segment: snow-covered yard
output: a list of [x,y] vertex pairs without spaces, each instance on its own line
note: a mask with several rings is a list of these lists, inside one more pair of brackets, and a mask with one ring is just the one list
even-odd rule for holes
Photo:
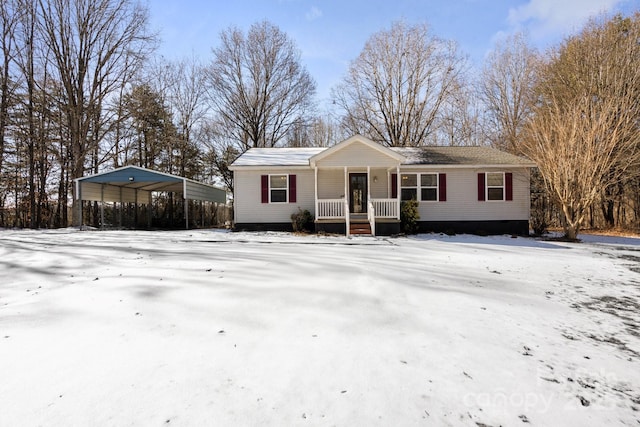
[[638,425],[640,418],[640,241],[628,238],[589,237],[581,244],[536,241],[527,238],[424,235],[389,239],[302,236],[274,233],[233,233],[210,230],[166,232],[118,231],[0,231],[0,426],[62,425],[331,425],[572,426]]

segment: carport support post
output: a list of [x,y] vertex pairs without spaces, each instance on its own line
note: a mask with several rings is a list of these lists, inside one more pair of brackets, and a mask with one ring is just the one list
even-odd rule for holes
[[188,197],[186,185],[186,181],[187,180],[183,179],[183,192],[184,204],[185,224],[185,229],[189,230],[189,218],[188,201]]
[[136,188],[134,192],[135,196],[134,201],[135,199],[134,206],[134,229],[138,227],[138,189]]
[[185,222],[185,229],[189,229],[189,213],[188,204],[188,200],[185,196],[184,200],[184,204]]
[[77,193],[79,208],[79,224],[80,230],[82,230],[83,224],[83,217],[82,196],[82,184],[80,180],[76,181],[77,189],[76,193]]
[[103,182],[101,185],[101,202],[100,209],[101,221],[100,228],[103,229],[104,227],[104,189],[105,185]]
[[149,191],[148,203],[147,208],[147,225],[149,229],[152,227],[152,207],[153,209],[152,202],[152,193],[153,192]]
[[119,220],[118,218],[119,223],[119,227],[122,228],[123,222],[123,209],[124,211],[123,199],[122,195],[123,189],[122,187],[119,187],[120,204],[119,215]]

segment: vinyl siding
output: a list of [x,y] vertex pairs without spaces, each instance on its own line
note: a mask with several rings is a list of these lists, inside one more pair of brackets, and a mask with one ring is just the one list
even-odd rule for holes
[[[343,168],[338,169],[319,169],[318,174],[318,197],[321,199],[336,199],[344,197],[345,189],[345,173]],[[385,198],[389,197],[387,191],[388,174],[386,169],[376,169],[372,168],[370,171],[370,193],[372,198]],[[363,173],[367,170],[359,168],[350,170],[347,173]],[[374,182],[374,177],[377,178],[377,182]]]
[[341,167],[345,166],[350,167],[389,167],[397,165],[397,161],[385,154],[375,149],[372,149],[365,145],[359,142],[354,142],[317,162],[317,167]]
[[[373,169],[373,167],[370,171],[370,193],[371,197],[379,199],[384,198],[390,198],[390,189],[388,189],[388,185],[390,181],[389,175],[386,169]],[[376,180],[377,178],[377,182],[373,182]]]
[[320,169],[318,172],[318,197],[321,199],[336,199],[343,198],[345,193],[344,176],[344,169]]
[[[289,172],[285,169],[279,170],[272,169],[268,170],[234,171],[234,214],[236,223],[291,223],[291,214],[297,212],[299,208],[308,210],[315,216],[314,187],[314,174],[312,170],[297,170]],[[261,176],[271,174],[296,174],[297,199],[296,203],[261,203]]]
[[[529,220],[530,197],[529,174],[529,169],[447,169],[439,172],[447,174],[447,202],[419,202],[420,221],[457,221],[514,220]],[[478,201],[477,186],[477,174],[483,172],[513,172],[513,201]],[[412,169],[410,173],[429,172],[434,172],[434,169],[421,171]]]
[[[401,173],[446,173],[447,187],[447,202],[420,202],[419,207],[420,221],[481,221],[504,220],[528,220],[530,203],[529,188],[529,168],[498,169],[476,168],[450,168],[439,170],[431,167],[423,169],[401,169]],[[315,216],[314,186],[314,170],[293,170],[297,177],[297,202],[278,204],[261,203],[261,175],[289,173],[285,169],[280,169],[235,171],[235,193],[234,202],[235,222],[240,223],[290,223],[290,215],[300,208],[309,210]],[[483,172],[513,172],[513,201],[477,201],[477,174]],[[344,168],[339,168],[318,170],[318,190],[320,199],[335,199],[344,197]],[[385,168],[371,168],[370,193],[372,198],[390,198],[390,172]],[[348,172],[366,172],[366,168],[354,168]],[[377,177],[377,182],[373,182],[373,177]]]

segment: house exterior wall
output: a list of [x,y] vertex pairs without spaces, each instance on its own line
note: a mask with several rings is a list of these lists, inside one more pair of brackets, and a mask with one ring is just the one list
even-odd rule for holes
[[[401,173],[439,172],[447,175],[447,202],[419,202],[420,221],[482,221],[529,220],[530,206],[530,195],[529,170],[524,168],[502,169],[492,168],[488,169],[476,168],[470,169],[445,169],[441,170],[427,169],[401,169]],[[513,176],[513,201],[478,201],[477,174],[483,172],[511,172]]]
[[[298,212],[298,208],[305,209],[315,215],[315,203],[314,174],[312,170],[300,169],[296,170],[283,168],[284,169],[274,169],[234,171],[234,220],[240,229],[242,224],[254,224],[258,223],[273,224],[291,224],[291,214]],[[270,174],[296,174],[296,203],[261,203],[261,176]]]
[[330,169],[318,169],[318,195],[319,199],[336,199],[343,198],[345,194],[345,177],[343,168],[337,169],[337,168]]
[[[440,169],[401,169],[401,173],[447,173],[447,200],[443,202],[419,202],[420,222],[475,221],[503,221],[507,220],[528,221],[530,212],[530,203],[529,170],[525,168],[476,168],[458,169],[450,168]],[[301,169],[291,170],[283,169],[234,171],[235,184],[234,210],[236,223],[289,223],[291,214],[298,211],[298,207],[309,210],[315,217],[315,194],[314,171]],[[513,176],[513,201],[478,201],[477,192],[477,174],[482,172],[511,172]],[[297,178],[296,203],[261,203],[261,176],[271,174],[295,174]],[[344,197],[344,169],[333,168],[318,170],[318,195],[320,199],[336,199]],[[390,198],[390,175],[386,168],[371,168],[370,173],[370,193],[372,198]],[[347,172],[366,172],[366,169],[352,168]]]
[[[344,198],[345,194],[345,175],[344,168],[332,168],[328,169],[318,169],[318,195],[319,199],[335,199]],[[370,168],[370,186],[369,190],[372,198],[386,198],[390,197],[390,191],[388,186],[389,176],[386,168]],[[366,173],[366,168],[357,167],[348,169],[347,173]]]
[[317,162],[317,167],[362,167],[366,168],[368,166],[373,167],[390,167],[396,165],[396,161],[378,150],[370,148],[364,144],[359,142],[355,142],[322,159]]
[[379,199],[390,198],[391,194],[390,192],[389,181],[390,183],[389,175],[386,168],[385,169],[371,168],[370,173],[370,189],[369,189],[371,197],[375,199]]

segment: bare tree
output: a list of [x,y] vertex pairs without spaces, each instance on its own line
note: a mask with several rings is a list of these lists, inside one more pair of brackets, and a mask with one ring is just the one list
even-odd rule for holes
[[577,236],[590,206],[599,198],[604,188],[620,182],[630,168],[638,164],[640,157],[640,128],[638,120],[640,116],[640,45],[640,14],[636,13],[633,17],[624,19],[620,17],[607,21],[594,19],[577,35],[568,39],[552,54],[549,62],[542,71],[538,92],[540,100],[534,111],[535,115],[527,125],[523,151],[536,162],[549,190],[559,201],[565,216],[565,232],[567,237],[573,239]]
[[246,35],[236,28],[229,28],[220,34],[220,45],[214,49],[214,59],[208,73],[210,96],[215,111],[225,123],[229,138],[237,142],[241,151],[254,147],[275,147],[296,123],[305,119],[311,108],[311,104],[315,91],[315,83],[310,75],[300,62],[300,54],[289,37],[273,24],[263,21],[252,25]]
[[[130,69],[138,68],[153,46],[154,38],[147,33],[148,10],[130,0],[38,0],[40,30],[54,59],[58,78],[62,85],[65,100],[62,107],[69,129],[71,165],[71,179],[84,175],[86,159],[104,135],[105,130],[102,125],[104,103],[123,83],[122,79],[131,74]],[[74,196],[74,223],[78,212]]]
[[209,170],[216,176],[222,180],[222,184],[233,194],[234,189],[233,172],[228,168],[231,164],[241,153],[241,147],[237,145],[237,141],[229,138],[225,123],[221,120],[212,119],[205,122],[199,129],[199,138],[202,142],[205,148],[204,157]]
[[295,126],[287,136],[287,147],[329,147],[348,137],[343,132],[335,118],[329,112],[323,115],[319,115],[313,118],[308,122],[301,122]]
[[392,146],[422,146],[435,130],[442,105],[449,96],[454,85],[465,67],[465,63],[454,42],[440,39],[431,34],[426,24],[410,26],[403,22],[396,22],[389,30],[376,33],[367,41],[363,50],[355,61],[353,61],[345,78],[333,91],[335,101],[345,112],[344,124],[350,132],[363,134],[378,142]]
[[485,130],[488,140],[494,147],[514,153],[519,154],[519,138],[525,123],[530,117],[535,98],[534,93],[540,59],[536,50],[530,47],[524,34],[518,33],[496,43],[494,49],[487,58],[481,75],[479,95],[487,109],[485,117]]
[[178,132],[178,172],[183,176],[194,178],[195,172],[199,165],[196,157],[200,157],[198,152],[199,150],[194,139],[195,128],[205,120],[208,109],[206,101],[206,79],[204,66],[192,55],[176,62],[166,63],[170,76],[170,80],[168,88],[168,103],[173,112]]
[[[11,78],[10,70],[15,52],[14,42],[15,30],[19,20],[18,6],[14,0],[7,0],[0,3],[0,50],[2,53],[2,62],[0,65],[0,177],[2,174],[5,149],[5,144],[9,122],[9,110],[14,100],[14,90],[15,86]],[[5,206],[0,202],[0,210]]]
[[431,139],[434,145],[449,145],[453,146],[472,145],[479,145],[482,143],[481,132],[481,127],[479,123],[480,113],[479,115],[480,107],[472,84],[468,84],[465,79],[460,79],[460,83],[454,83],[450,91],[450,95],[442,104],[436,131]]

